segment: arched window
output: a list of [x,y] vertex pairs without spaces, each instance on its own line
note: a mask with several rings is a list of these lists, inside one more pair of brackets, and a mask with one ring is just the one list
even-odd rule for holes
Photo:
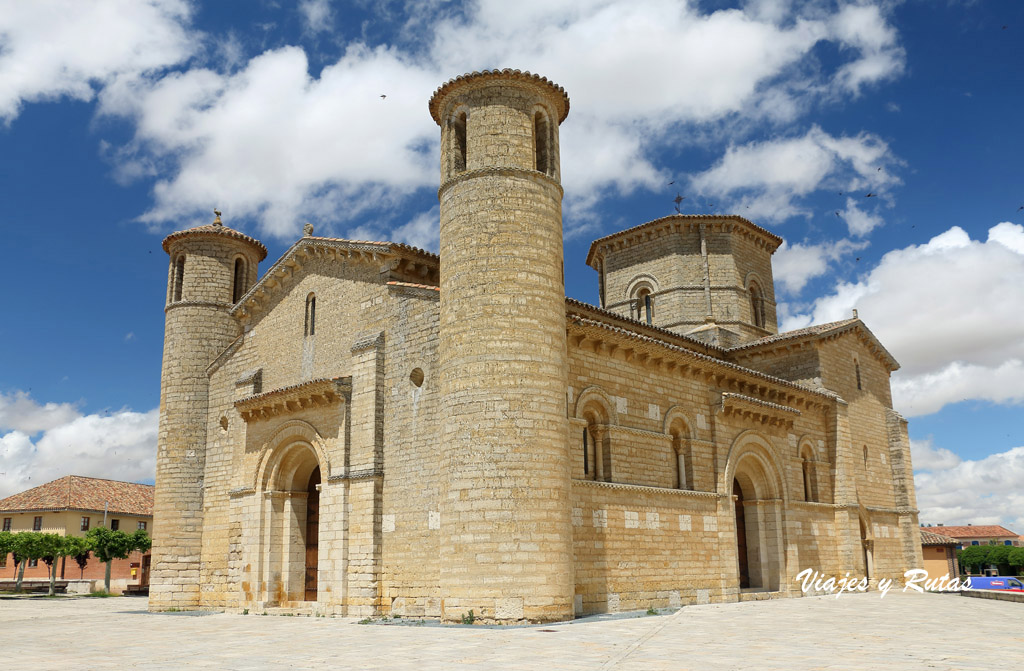
[[813,453],[806,447],[802,454],[802,468],[804,491],[804,501],[818,501],[817,486],[813,461]]
[[583,447],[584,469],[584,474],[587,475],[589,474],[589,452],[588,439],[589,427],[583,429]]
[[869,454],[868,447],[865,445],[863,448],[863,461],[865,468],[867,467],[868,463]]
[[750,290],[751,312],[754,325],[760,328],[764,328],[765,323],[764,306],[764,301],[762,291],[756,283],[752,282],[750,286]]
[[857,389],[862,390],[861,370],[860,369],[859,362],[855,359],[854,364],[855,362],[855,372]]
[[316,298],[314,293],[310,293],[307,297],[306,304],[304,334],[306,337],[315,335],[316,307]]
[[182,300],[182,293],[184,276],[185,256],[181,255],[176,259],[175,266],[173,284],[173,301],[177,302]]
[[455,117],[452,122],[452,154],[453,166],[452,164],[453,175],[467,170],[467,116],[464,111]]
[[241,258],[236,258],[234,265],[234,270],[232,296],[232,303],[237,303],[244,294],[246,289],[246,274],[245,261]]
[[676,418],[672,423],[669,429],[673,451],[676,457],[676,468],[677,472],[676,483],[677,488],[683,490],[692,490],[695,486],[695,481],[692,469],[692,456],[689,441],[690,432],[685,422],[680,418]]
[[549,140],[550,126],[546,115],[540,111],[536,111],[534,119],[534,129],[535,169],[550,175],[552,173],[549,146]]
[[636,292],[635,309],[636,313],[635,318],[639,321],[643,321],[649,325],[653,324],[653,297],[649,288],[643,287]]

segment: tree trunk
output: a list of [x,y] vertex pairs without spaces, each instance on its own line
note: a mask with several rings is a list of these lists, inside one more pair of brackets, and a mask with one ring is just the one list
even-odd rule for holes
[[22,585],[24,573],[28,560],[27,558],[21,560],[19,568],[17,574],[15,590],[16,593],[20,593],[22,590]]
[[111,561],[105,562],[105,590],[109,595],[110,591],[111,568]]
[[57,558],[54,558],[54,561],[50,565],[50,578],[49,585],[48,596],[55,596],[55,582],[57,570]]

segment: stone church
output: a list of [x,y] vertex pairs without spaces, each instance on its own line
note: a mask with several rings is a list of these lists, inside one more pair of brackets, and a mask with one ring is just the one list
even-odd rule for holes
[[311,228],[260,276],[265,245],[219,221],[171,234],[162,243],[170,257],[162,376],[150,609],[197,608],[368,616],[439,617],[444,621],[545,622],[586,614],[801,595],[796,573],[808,567],[830,576],[896,577],[923,564],[906,423],[891,407],[890,375],[899,365],[858,317],[778,334],[771,259],[782,239],[738,215],[672,215],[595,240],[585,262],[596,271],[600,306],[565,298],[558,130],[570,110],[566,91],[544,78],[515,70],[477,72],[445,82],[429,100],[429,112],[441,129],[440,254],[400,244],[317,237]]

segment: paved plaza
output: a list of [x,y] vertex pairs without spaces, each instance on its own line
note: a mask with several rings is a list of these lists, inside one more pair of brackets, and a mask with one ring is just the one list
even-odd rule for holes
[[322,669],[634,669],[643,671],[697,669],[980,669],[1007,668],[1024,662],[1024,604],[964,598],[957,595],[904,594],[893,591],[883,599],[876,593],[685,607],[671,615],[585,618],[571,623],[528,627],[492,627],[360,624],[357,619],[193,613],[147,613],[145,598],[0,598],[0,637],[5,668],[60,669]]

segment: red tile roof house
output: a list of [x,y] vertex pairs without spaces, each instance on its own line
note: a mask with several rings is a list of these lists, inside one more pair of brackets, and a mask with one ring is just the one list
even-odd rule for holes
[[922,527],[922,529],[953,538],[958,542],[958,549],[974,545],[999,545],[1020,546],[1022,541],[1020,536],[1016,533],[998,525],[985,525],[945,526],[940,524],[934,526]]
[[[110,528],[130,532],[143,528],[152,535],[154,486],[149,485],[70,475],[0,500],[0,518],[3,530],[14,532],[29,531],[67,535],[84,536],[91,527],[106,525]],[[149,553],[136,553],[123,560],[113,560],[111,568],[111,592],[120,594],[127,588],[139,589],[148,585]],[[84,571],[80,570],[74,558],[58,559],[57,579],[69,581],[68,591],[89,591],[103,588],[105,565],[91,557]],[[41,560],[26,566],[24,577],[25,586],[37,582],[48,582],[48,566]],[[6,583],[16,579],[16,568],[11,554],[0,559],[0,582]]]

